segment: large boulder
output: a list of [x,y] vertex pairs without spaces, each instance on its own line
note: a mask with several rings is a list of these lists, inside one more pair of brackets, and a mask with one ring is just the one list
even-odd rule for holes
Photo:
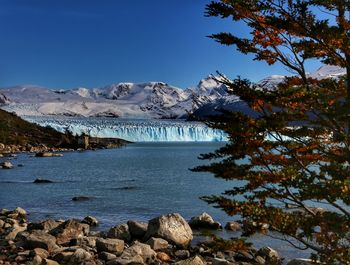
[[153,219],[149,221],[148,228],[145,237],[146,240],[152,237],[158,237],[162,238],[175,245],[186,248],[189,245],[193,238],[192,230],[188,224],[185,220],[181,215],[177,213],[172,213],[174,214],[163,215],[159,217]]
[[127,223],[129,228],[129,231],[132,237],[133,238],[142,239],[145,235],[147,231],[148,227],[148,224],[144,222],[137,221],[131,220],[130,219]]
[[129,231],[129,228],[127,224],[121,224],[116,226],[115,226],[110,229],[107,234],[107,237],[110,238],[114,238],[123,240],[127,242],[130,242],[131,240],[131,235]]
[[41,248],[46,250],[51,251],[58,248],[56,244],[56,238],[53,236],[43,231],[38,230],[34,230],[26,239],[25,242],[25,246],[28,250],[29,249]]
[[119,239],[108,239],[98,238],[96,241],[96,247],[98,252],[107,252],[119,255],[123,252],[124,248],[124,241]]
[[75,220],[68,220],[66,221],[50,231],[50,234],[55,236],[57,239],[57,244],[63,245],[69,243],[72,239],[76,239],[88,234],[89,232],[89,225],[80,223],[79,221]]
[[192,217],[190,221],[189,222],[190,227],[194,229],[214,229],[212,230],[222,229],[222,225],[218,222],[214,221],[214,219],[207,213],[205,212],[200,215],[195,217]]

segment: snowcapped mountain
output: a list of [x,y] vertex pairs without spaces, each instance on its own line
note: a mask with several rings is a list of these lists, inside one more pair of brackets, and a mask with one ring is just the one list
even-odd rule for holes
[[86,89],[88,88],[80,88],[69,90],[52,90],[47,88],[35,86],[18,86],[0,89],[0,93],[8,100],[1,100],[3,109],[16,112],[19,115],[29,115],[33,116],[50,115],[83,116],[110,116],[128,118],[185,118],[196,109],[203,105],[228,96],[225,86],[219,82],[213,77],[209,76],[208,78],[201,80],[196,87],[189,88],[184,90],[167,84],[162,82],[134,83],[124,83],[114,84],[100,88]]
[[[0,89],[0,100],[1,108],[9,111],[13,111],[22,116],[29,115],[33,116],[50,115],[83,116],[91,117],[108,116],[127,118],[163,118],[167,119],[172,118],[186,118],[189,113],[194,113],[199,116],[202,114],[216,113],[219,109],[233,109],[236,107],[243,109],[248,108],[237,97],[228,93],[225,85],[219,82],[221,77],[208,76],[208,77],[200,81],[197,86],[183,89],[172,86],[162,82],[134,83],[121,83],[93,89],[84,88],[80,88],[68,90],[54,90],[37,86],[18,86]],[[325,65],[321,67],[309,76],[316,79],[320,79],[329,77],[336,78],[345,74],[345,70],[339,67]],[[256,83],[260,86],[271,89],[284,80],[285,76],[273,75]]]
[[[203,104],[194,110],[193,114],[196,118],[200,119],[204,119],[209,116],[216,115],[220,114],[220,110],[238,111],[243,112],[252,116],[255,116],[256,114],[245,102],[240,100],[236,97],[232,96],[226,97],[224,97],[213,100],[206,104]],[[345,69],[337,66],[323,65],[314,72],[309,74],[307,76],[315,79],[336,78],[346,75]],[[277,75],[272,75],[263,79],[256,83],[259,87],[269,89],[274,89],[280,83],[284,81],[287,76]]]

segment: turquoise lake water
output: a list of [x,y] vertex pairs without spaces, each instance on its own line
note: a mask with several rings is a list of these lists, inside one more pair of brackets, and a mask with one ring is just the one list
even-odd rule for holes
[[[88,215],[96,216],[101,222],[99,229],[103,230],[131,219],[146,221],[162,214],[177,212],[188,219],[205,211],[224,224],[234,218],[200,200],[200,196],[220,193],[236,184],[215,178],[211,174],[190,172],[189,168],[206,163],[197,159],[199,154],[213,151],[224,144],[212,142],[199,142],[197,143],[135,143],[119,149],[64,153],[64,157],[39,158],[26,154],[19,155],[11,160],[16,168],[9,170],[0,170],[0,208],[14,208],[18,206],[25,208],[29,213],[30,220],[41,220],[45,218],[82,218]],[[253,239],[257,247],[267,245],[275,248],[285,257],[304,257],[308,254],[297,252],[288,245],[257,234]],[[31,183],[37,178],[49,179],[55,182],[48,184],[35,184]],[[79,202],[71,201],[74,196],[89,196],[91,200]],[[237,236],[240,234],[234,233],[221,232],[225,237]],[[17,165],[23,163],[23,168]]]

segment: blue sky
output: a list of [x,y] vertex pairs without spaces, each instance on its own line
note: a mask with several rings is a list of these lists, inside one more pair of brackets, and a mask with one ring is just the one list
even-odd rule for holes
[[[230,20],[204,17],[205,4],[209,2],[205,0],[135,0],[131,1],[111,0],[0,0],[0,87],[23,84],[34,84],[54,88],[97,87],[120,82],[133,82],[162,81],[183,88],[196,85],[201,78],[219,71],[231,77],[241,76],[257,81],[270,74],[288,74],[280,65],[269,67],[265,63],[252,61],[250,56],[240,54],[232,47],[222,46],[205,36],[222,31],[231,31],[244,34],[244,30],[234,25]],[[314,70],[318,66],[314,64],[310,70]]]

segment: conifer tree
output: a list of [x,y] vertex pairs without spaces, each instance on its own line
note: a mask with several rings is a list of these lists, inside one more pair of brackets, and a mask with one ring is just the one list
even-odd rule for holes
[[[214,173],[215,177],[234,181],[233,188],[220,195],[206,196],[204,200],[222,209],[229,215],[240,215],[244,222],[250,224],[268,224],[270,232],[300,249],[310,249],[314,252],[313,258],[326,264],[350,264],[350,82],[348,78],[350,71],[350,1],[346,0],[220,0],[207,5],[206,15],[233,19],[233,24],[246,25],[250,30],[250,36],[245,38],[226,32],[214,34],[210,37],[222,44],[233,46],[243,53],[254,55],[254,59],[265,61],[270,64],[280,63],[292,72],[293,76],[287,78],[275,88],[259,87],[248,80],[239,78],[230,80],[222,76],[221,80],[232,94],[239,96],[256,114],[248,115],[241,112],[223,111],[223,115],[211,118],[208,124],[227,133],[229,141],[226,145],[213,153],[202,155],[202,159],[212,160],[211,164],[198,167],[194,170]],[[345,68],[347,75],[321,80],[310,78],[307,74],[305,64],[309,60],[318,60],[326,64]],[[246,226],[246,236],[259,230],[259,226]]]

